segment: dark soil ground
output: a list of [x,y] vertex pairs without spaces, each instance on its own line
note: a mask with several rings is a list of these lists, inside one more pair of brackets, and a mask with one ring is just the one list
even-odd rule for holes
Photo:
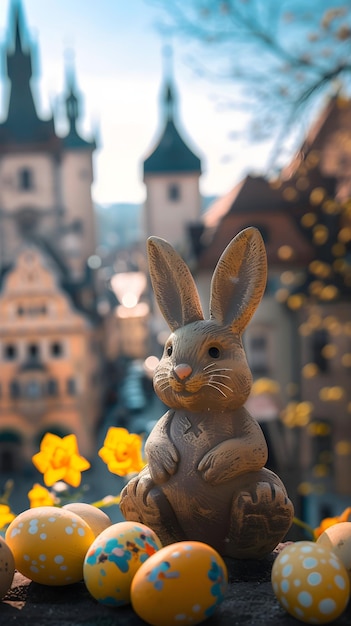
[[[89,594],[83,582],[74,585],[62,587],[53,587],[36,584],[16,573],[12,588],[0,605],[0,624],[23,626],[145,626],[145,622],[136,615],[130,606],[112,609],[98,603]],[[226,597],[213,616],[205,622],[207,626],[295,626],[302,623],[290,616],[281,608],[274,596],[270,580],[271,568],[276,554],[272,554],[269,558],[259,561],[246,561],[226,560],[229,576],[229,585]],[[351,604],[343,615],[332,624],[349,626],[351,622]]]

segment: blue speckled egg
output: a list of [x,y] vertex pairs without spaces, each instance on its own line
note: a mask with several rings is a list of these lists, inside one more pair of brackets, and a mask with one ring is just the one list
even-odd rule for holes
[[150,528],[140,523],[129,521],[115,523],[98,535],[89,548],[85,557],[83,568],[84,581],[91,595],[102,604],[113,606],[121,606],[130,603],[130,589],[133,577],[142,564],[151,556],[162,547],[160,540]]

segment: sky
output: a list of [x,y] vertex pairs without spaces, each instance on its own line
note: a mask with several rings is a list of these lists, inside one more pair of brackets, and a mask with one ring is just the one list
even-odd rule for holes
[[[80,128],[85,139],[98,138],[98,148],[94,155],[94,181],[92,191],[94,201],[100,204],[119,202],[143,202],[145,198],[145,187],[142,180],[142,163],[159,138],[162,128],[161,89],[165,71],[164,47],[171,45],[173,50],[171,67],[178,100],[177,121],[178,130],[191,148],[202,159],[203,173],[199,182],[202,195],[224,195],[246,174],[263,171],[266,152],[246,143],[244,138],[231,141],[229,135],[242,128],[245,121],[237,112],[217,110],[213,101],[217,86],[195,76],[192,68],[187,65],[182,44],[178,41],[165,41],[156,26],[161,12],[148,0],[21,0],[25,18],[31,41],[36,46],[39,60],[36,87],[39,96],[36,101],[38,113],[43,118],[62,112],[67,59],[73,59],[77,86],[82,97],[82,119]],[[7,33],[10,0],[0,0],[0,49],[2,52]],[[1,84],[1,120],[5,114],[3,98],[4,91]],[[64,133],[62,122],[57,131]]]

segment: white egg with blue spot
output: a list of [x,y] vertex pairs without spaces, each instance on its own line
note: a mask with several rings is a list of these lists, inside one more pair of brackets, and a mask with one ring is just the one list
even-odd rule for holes
[[93,531],[83,519],[71,511],[51,506],[45,506],[29,509],[18,515],[11,523],[6,532],[5,538],[14,556],[16,568],[25,576],[37,583],[54,586],[60,586],[74,583],[83,579],[83,564],[86,552],[95,538]]
[[311,624],[324,624],[332,622],[343,613],[348,603],[350,592],[350,584],[348,574],[344,565],[330,548],[308,541],[301,541],[287,545],[277,557],[272,568],[271,580],[274,593],[282,607],[292,616],[303,622]]

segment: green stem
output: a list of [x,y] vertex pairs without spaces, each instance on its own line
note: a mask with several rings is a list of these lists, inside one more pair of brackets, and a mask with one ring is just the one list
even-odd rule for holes
[[103,508],[115,505],[118,505],[120,501],[120,495],[116,496],[107,496],[104,498],[98,501],[91,503],[93,507],[94,506],[98,508]]
[[314,529],[308,524],[295,517],[293,519],[293,523],[298,526],[302,528],[312,535],[313,541],[316,541],[316,537]]

